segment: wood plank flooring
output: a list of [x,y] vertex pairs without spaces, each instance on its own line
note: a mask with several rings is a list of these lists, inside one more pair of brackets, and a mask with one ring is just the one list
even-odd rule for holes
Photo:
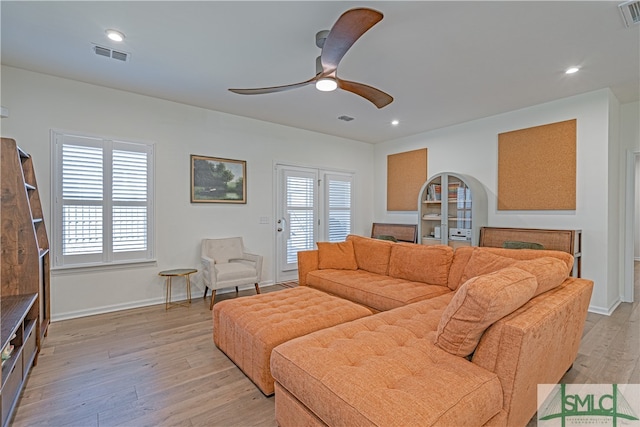
[[[14,417],[13,426],[136,426],[275,426],[274,399],[265,397],[243,373],[213,344],[211,312],[203,298],[195,296],[191,307],[175,307],[166,312],[161,305],[52,323],[36,366],[31,372]],[[611,317],[589,313],[579,354],[573,369],[566,374],[562,381],[568,383],[640,383],[640,303],[622,303]],[[640,263],[635,264],[635,300],[640,299]],[[217,296],[216,301],[236,297],[234,292]],[[263,292],[282,290],[285,286],[264,287]],[[253,295],[255,291],[243,291],[238,295]],[[536,426],[533,419],[529,426]]]
[[[13,426],[233,426],[275,426],[274,398],[266,398],[242,372],[213,344],[211,311],[200,295],[195,295],[191,307],[178,306],[165,311],[164,304],[143,308],[52,323],[38,360],[38,365],[32,369],[14,417]],[[237,296],[233,293],[218,294],[216,302]],[[282,290],[284,286],[277,285],[263,288],[263,292]],[[241,291],[238,295],[254,295],[255,291]]]

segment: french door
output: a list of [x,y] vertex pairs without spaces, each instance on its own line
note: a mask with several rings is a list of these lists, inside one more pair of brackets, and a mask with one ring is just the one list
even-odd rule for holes
[[298,251],[315,249],[316,241],[343,241],[352,228],[352,184],[353,174],[309,168],[283,165],[276,165],[277,192],[276,223],[276,282],[280,282],[297,279],[297,255]]

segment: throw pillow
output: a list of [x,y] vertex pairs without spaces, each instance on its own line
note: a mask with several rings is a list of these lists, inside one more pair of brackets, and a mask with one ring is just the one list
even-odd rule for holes
[[461,277],[460,284],[464,283],[474,277],[493,272],[512,265],[518,261],[517,259],[501,256],[481,249],[475,248],[465,268]]
[[534,242],[512,241],[504,241],[502,247],[508,249],[531,249],[542,250],[545,248],[542,244]]
[[460,287],[442,314],[438,327],[435,341],[435,345],[452,354],[463,357],[470,355],[476,348],[485,330],[497,321],[519,308],[532,298],[537,287],[537,280],[532,274],[515,267],[508,267],[498,271],[472,278]]
[[353,244],[350,240],[343,242],[336,243],[324,242],[317,242],[318,249],[319,269],[330,269],[353,270],[357,270],[358,266],[356,260],[353,248]]
[[569,275],[570,271],[565,262],[557,258],[549,257],[543,257],[535,259],[515,262],[513,266],[533,274],[536,278],[538,285],[534,295],[535,296],[559,286]]

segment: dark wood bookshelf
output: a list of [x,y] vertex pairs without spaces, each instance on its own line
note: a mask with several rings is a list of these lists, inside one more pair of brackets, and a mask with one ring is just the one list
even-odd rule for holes
[[0,427],[9,425],[25,381],[31,369],[37,362],[37,356],[49,324],[50,314],[50,286],[49,245],[32,157],[18,147],[14,139],[2,138],[0,151],[1,167],[1,203],[2,213],[0,225],[1,246],[0,259],[0,331],[1,351],[12,349],[10,356],[4,361],[1,372]]

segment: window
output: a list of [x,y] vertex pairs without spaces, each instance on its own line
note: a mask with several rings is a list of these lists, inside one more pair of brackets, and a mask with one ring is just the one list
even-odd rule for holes
[[53,215],[52,230],[54,267],[62,267],[96,265],[146,261],[153,258],[153,193],[152,189],[153,175],[153,145],[57,132],[52,132],[53,155],[52,174]]

